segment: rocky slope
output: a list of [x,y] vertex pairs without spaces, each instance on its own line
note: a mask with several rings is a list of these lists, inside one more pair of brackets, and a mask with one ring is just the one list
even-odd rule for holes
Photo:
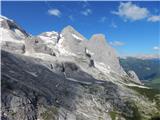
[[[2,110],[1,119],[4,120],[143,120],[150,119],[159,116],[159,93],[140,84],[135,76],[126,73],[121,66],[115,52],[106,42],[105,36],[100,34],[94,35],[88,40],[74,29],[73,27],[69,26],[66,27],[59,33],[53,31],[43,33],[37,36],[30,36],[13,21],[1,16],[1,22],[6,25],[1,25],[2,34],[1,49],[1,54],[2,58],[1,62],[2,72],[1,80],[2,94]],[[14,30],[10,28],[14,25]]]

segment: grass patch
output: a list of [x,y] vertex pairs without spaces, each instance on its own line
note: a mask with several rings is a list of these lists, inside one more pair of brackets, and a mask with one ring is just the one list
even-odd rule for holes
[[52,107],[50,108],[46,111],[43,113],[41,113],[42,118],[45,120],[56,120],[58,115],[58,111],[57,107]]
[[12,112],[11,115],[14,116],[18,113],[15,112]]
[[113,111],[109,112],[109,114],[112,120],[115,120],[117,115],[117,113]]
[[156,97],[159,93],[160,95],[160,91],[159,91],[155,89],[149,89],[136,87],[131,86],[133,87],[130,86],[129,88],[134,90],[140,94],[146,97],[151,101],[155,100],[157,97]]

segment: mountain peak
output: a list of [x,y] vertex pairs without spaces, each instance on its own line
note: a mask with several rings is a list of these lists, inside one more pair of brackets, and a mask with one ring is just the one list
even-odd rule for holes
[[64,32],[67,33],[77,33],[80,34],[75,30],[77,29],[73,29],[75,28],[70,25],[69,25],[65,27],[64,27],[62,31],[63,34]]
[[106,42],[106,38],[104,34],[96,34],[92,35],[92,36],[90,40],[93,41],[97,41]]
[[62,31],[61,34],[69,39],[73,39],[80,40],[82,41],[87,39],[77,31],[70,25],[66,26]]
[[66,25],[68,26],[64,27],[64,29],[71,30],[76,30],[70,25]]

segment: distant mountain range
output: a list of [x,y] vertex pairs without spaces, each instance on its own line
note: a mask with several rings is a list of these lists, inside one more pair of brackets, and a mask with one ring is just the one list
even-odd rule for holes
[[149,86],[153,86],[152,87],[160,89],[160,59],[158,58],[153,59],[149,58],[145,59],[133,57],[126,57],[128,58],[123,59],[125,58],[120,58],[120,63],[126,72],[130,70],[136,71],[135,72],[139,78],[142,82]]
[[[152,63],[147,62],[143,64],[143,61],[137,62],[134,58],[132,62],[126,60],[119,60],[115,53],[115,51],[106,41],[104,34],[96,34],[92,36],[90,40],[88,40],[71,26],[67,26],[60,32],[52,31],[43,33],[34,37],[30,35],[14,21],[2,16],[0,18],[1,25],[0,30],[2,34],[1,47],[1,80],[1,92],[2,90],[1,99],[1,119],[4,120],[155,120],[160,118],[160,95],[159,91],[143,85],[134,71],[135,69],[130,66],[137,67],[142,64],[142,71],[144,66],[151,74],[146,77],[147,73],[143,74],[138,72],[136,73],[147,79],[153,77],[157,70],[154,69],[156,62]],[[146,66],[146,64],[151,64]]]

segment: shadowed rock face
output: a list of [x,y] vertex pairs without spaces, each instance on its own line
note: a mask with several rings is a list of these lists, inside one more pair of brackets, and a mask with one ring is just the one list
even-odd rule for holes
[[[45,112],[48,114],[48,109],[55,109],[52,111],[57,119],[60,118],[63,120],[66,118],[66,120],[74,120],[77,118],[82,118],[92,120],[97,120],[99,117],[93,117],[91,112],[89,115],[86,110],[85,112],[85,108],[89,108],[91,109],[96,105],[88,106],[87,104],[96,102],[98,108],[92,111],[99,116],[101,114],[95,110],[104,109],[104,116],[101,116],[104,119],[110,119],[105,110],[113,108],[109,105],[115,105],[121,110],[125,106],[125,102],[119,98],[119,91],[117,86],[110,82],[105,81],[100,84],[97,84],[98,80],[95,79],[91,76],[81,70],[76,64],[72,63],[63,63],[62,67],[59,63],[62,68],[58,73],[51,71],[51,68],[46,68],[47,64],[51,64],[47,62],[43,64],[39,64],[39,61],[36,59],[26,57],[19,55],[13,55],[2,50],[2,108],[3,118],[17,120],[35,120],[39,118],[43,119]],[[83,115],[87,113],[89,118]],[[96,99],[101,98],[99,102]],[[82,107],[85,103],[87,106]],[[80,112],[84,113],[81,114],[75,112]],[[63,111],[65,115],[62,117]],[[57,69],[56,67],[52,69]],[[114,97],[116,101],[113,100]],[[107,106],[102,106],[105,104]],[[95,99],[95,101],[91,100]],[[88,101],[88,103],[84,102]],[[50,118],[53,119],[53,117]]]
[[[16,24],[12,25],[3,22],[3,31],[2,57],[1,63],[2,71],[2,112],[1,119],[4,120],[112,120],[115,115],[117,119],[126,120],[138,115],[134,110],[139,108],[142,114],[151,114],[158,113],[159,109],[157,109],[156,104],[149,104],[153,103],[143,96],[128,87],[132,85],[144,89],[144,87],[130,82],[136,78],[132,73],[132,77],[127,76],[119,64],[119,61],[114,51],[106,42],[105,36],[100,34],[94,35],[92,37],[88,42],[86,39],[70,26],[63,29],[61,33],[53,32],[47,32],[35,37],[28,37]],[[25,37],[20,37],[18,32],[12,30],[12,28],[17,29],[22,32]],[[138,102],[137,106],[132,106]],[[146,108],[145,111],[141,108]],[[8,20],[12,23],[14,21]]]

